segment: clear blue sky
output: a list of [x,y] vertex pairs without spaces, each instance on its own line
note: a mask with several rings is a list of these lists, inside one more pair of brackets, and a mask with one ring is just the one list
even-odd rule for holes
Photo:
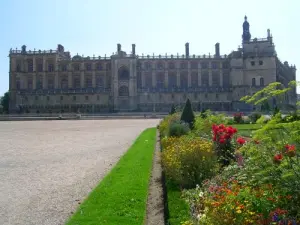
[[[291,64],[295,64],[300,68],[299,44],[300,38],[299,20],[300,4],[298,0],[253,0],[249,1],[233,0],[212,0],[208,1],[200,0],[125,0],[20,0],[0,0],[1,37],[0,46],[0,95],[7,91],[9,78],[8,70],[9,66],[8,53],[10,48],[16,48],[20,49],[23,44],[27,45],[27,49],[55,49],[60,43],[73,55],[78,53],[86,56],[110,54],[116,51],[117,43],[122,43],[122,49],[129,52],[131,48],[131,44],[135,42],[137,54],[178,54],[184,54],[184,43],[190,42],[190,54],[206,54],[214,52],[214,44],[219,41],[221,54],[227,54],[238,47],[241,43],[242,25],[245,13],[248,17],[252,37],[264,38],[267,34],[267,29],[270,28],[278,55],[282,61],[287,61]],[[299,81],[299,71],[297,76]]]

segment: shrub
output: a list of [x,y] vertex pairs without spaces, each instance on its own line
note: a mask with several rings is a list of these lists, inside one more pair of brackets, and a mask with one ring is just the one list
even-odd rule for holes
[[187,99],[186,103],[181,116],[181,121],[185,121],[184,122],[189,124],[191,130],[193,128],[194,124],[195,118],[192,108],[191,104],[189,99]]
[[190,130],[189,125],[186,123],[178,121],[175,121],[171,123],[169,127],[169,136],[171,136],[180,137],[180,136],[188,134],[188,133]]
[[233,117],[235,123],[239,124],[243,123],[243,114],[244,113],[238,112],[234,114]]
[[210,112],[212,111],[207,110],[205,113],[206,117],[204,118],[203,118],[200,116],[196,117],[195,121],[194,126],[193,132],[199,136],[211,139],[211,129],[213,124],[217,124],[226,123],[227,121],[224,115],[222,114],[218,114],[214,115]]
[[176,110],[174,105],[172,105],[171,110],[169,114],[172,115],[176,113]]
[[159,126],[160,135],[163,137],[168,135],[169,133],[169,128],[172,122],[177,121],[179,121],[180,117],[181,116],[177,113],[174,114],[166,116],[160,123]]
[[255,112],[253,114],[252,112],[249,116],[250,119],[252,123],[256,123],[257,120],[262,116],[261,113]]
[[216,161],[215,156],[212,150],[212,146],[211,142],[198,137],[180,136],[182,137],[173,137],[163,138],[161,142],[163,150],[162,155],[162,164],[167,177],[174,181],[177,184],[182,187],[194,187],[202,182],[202,181],[211,177],[215,174],[216,168]]

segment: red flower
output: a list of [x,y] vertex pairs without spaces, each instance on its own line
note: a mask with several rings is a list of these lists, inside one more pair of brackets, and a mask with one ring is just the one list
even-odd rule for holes
[[225,139],[221,139],[220,138],[219,143],[224,144],[225,143]]
[[290,157],[294,157],[296,154],[296,149],[295,145],[291,145],[287,144],[286,146],[285,144],[286,152],[285,153]]
[[237,138],[236,142],[237,140],[237,144],[238,143],[241,145],[245,144],[246,140],[241,137]]
[[280,152],[280,154],[276,154],[273,159],[274,163],[280,164],[283,158],[283,156]]

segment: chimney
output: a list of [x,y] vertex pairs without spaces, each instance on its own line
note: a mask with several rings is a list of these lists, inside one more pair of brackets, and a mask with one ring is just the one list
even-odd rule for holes
[[117,52],[119,53],[121,50],[121,44],[117,44]]
[[267,29],[267,38],[269,39],[271,35],[270,34],[270,29]]
[[220,45],[221,44],[217,43],[215,45],[215,57],[220,57]]
[[187,59],[189,56],[189,44],[188,41],[185,45],[185,53]]
[[135,44],[132,44],[132,54],[135,55],[135,46],[136,48]]

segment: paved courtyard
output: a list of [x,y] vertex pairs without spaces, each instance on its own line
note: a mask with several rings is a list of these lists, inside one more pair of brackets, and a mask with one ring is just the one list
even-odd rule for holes
[[97,184],[128,148],[136,137],[146,128],[156,126],[159,120],[126,120],[100,120],[44,121],[0,122],[0,225],[56,225],[63,224],[66,220],[76,209],[79,203]]

